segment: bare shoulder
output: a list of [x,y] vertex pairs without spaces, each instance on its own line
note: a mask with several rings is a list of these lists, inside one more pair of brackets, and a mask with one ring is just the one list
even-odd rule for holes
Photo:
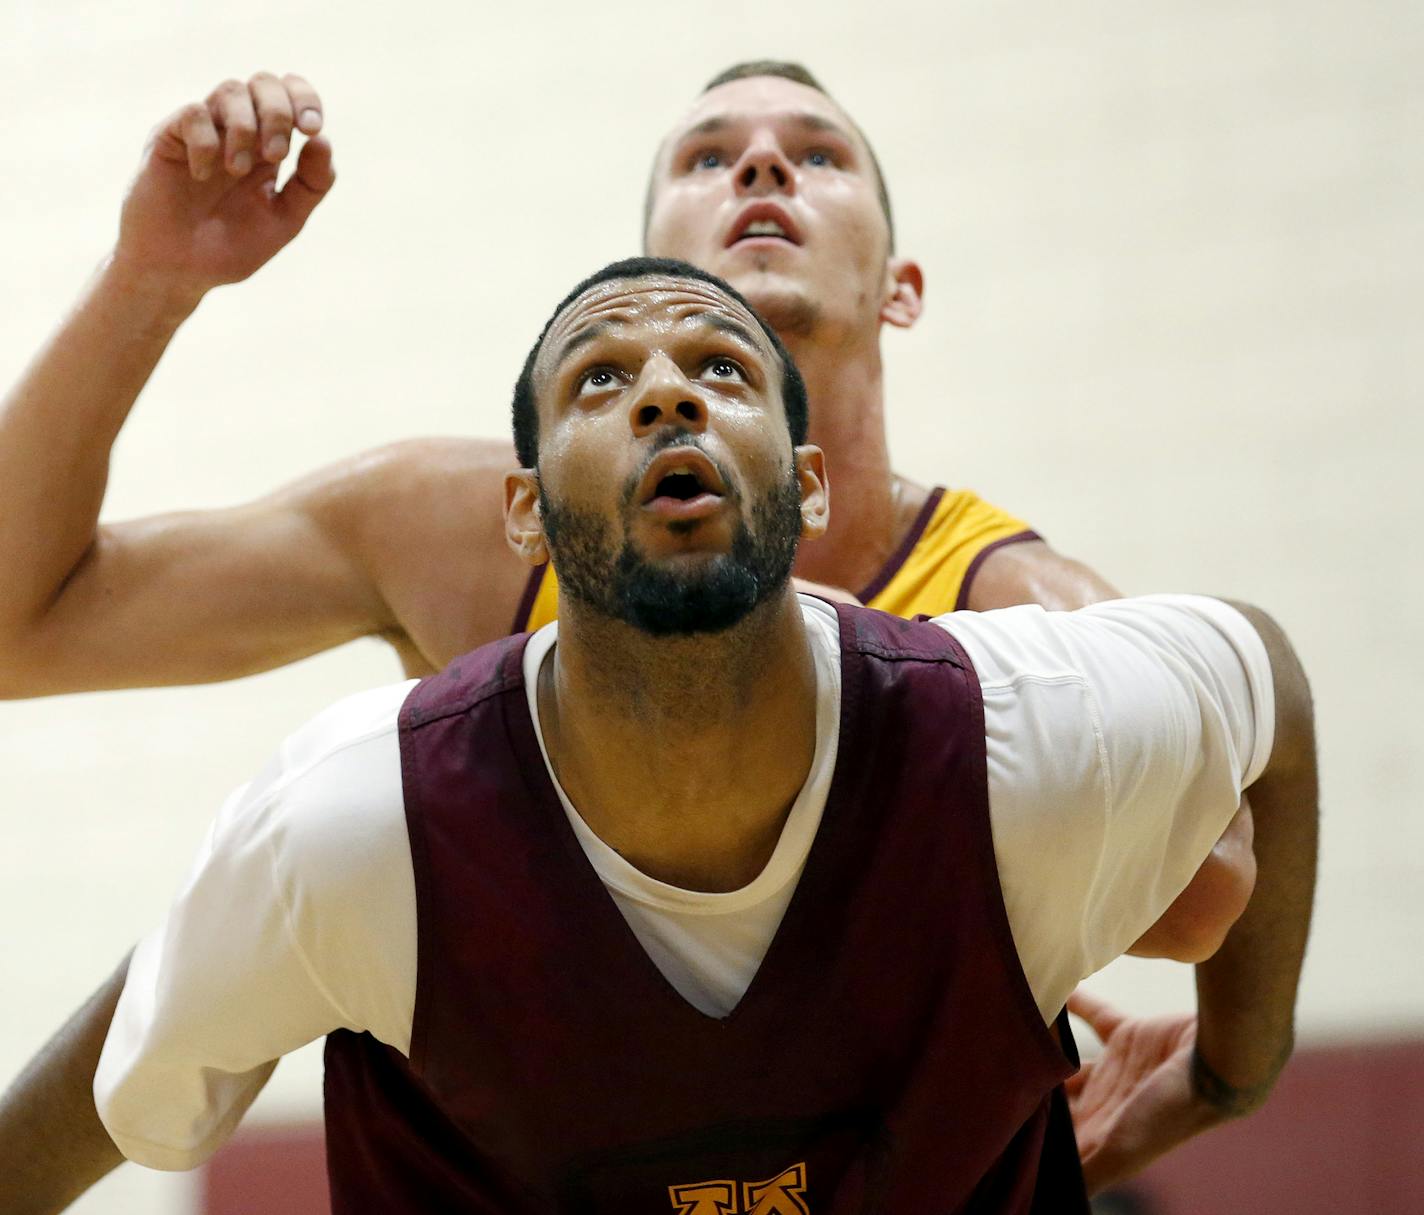
[[297,482],[282,492],[295,499],[328,533],[348,547],[363,549],[395,531],[410,539],[413,530],[425,535],[452,526],[467,534],[471,528],[488,530],[499,525],[504,473],[515,466],[512,445],[494,440],[447,437],[427,437],[401,441],[350,456]]
[[313,485],[314,480],[339,486],[349,498],[373,500],[392,495],[404,497],[434,494],[494,492],[501,490],[504,473],[516,466],[512,444],[501,440],[447,436],[430,436],[402,440],[356,454],[336,463],[303,484]]
[[1120,597],[1120,592],[1086,564],[1063,555],[1041,540],[1026,540],[1000,546],[987,554],[975,575],[966,604],[972,610],[981,611],[1036,602],[1049,610],[1071,610],[1093,603]]
[[[507,632],[529,573],[506,547],[503,522],[503,476],[518,465],[510,441],[456,437],[421,437],[397,442],[350,457],[299,486],[310,512],[377,584],[397,627],[391,639],[404,652],[408,670],[437,669],[453,657]],[[412,646],[425,660],[417,664],[407,652]]]

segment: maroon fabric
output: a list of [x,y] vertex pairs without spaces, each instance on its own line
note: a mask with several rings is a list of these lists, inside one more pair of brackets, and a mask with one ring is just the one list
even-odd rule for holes
[[1087,1211],[1070,1130],[1052,1092],[1075,1065],[1042,1022],[1017,960],[1002,903],[989,828],[982,710],[977,679],[962,649],[938,626],[840,606],[843,682],[839,756],[821,827],[780,928],[741,1003],[721,1020],[702,1015],[676,994],[638,943],[577,842],[547,774],[528,713],[521,667],[525,638],[510,638],[467,656],[412,691],[400,719],[403,777],[418,900],[419,974],[410,1060],[365,1035],[334,1033],[327,1044],[328,1155],[334,1212],[568,1212],[681,1215]]

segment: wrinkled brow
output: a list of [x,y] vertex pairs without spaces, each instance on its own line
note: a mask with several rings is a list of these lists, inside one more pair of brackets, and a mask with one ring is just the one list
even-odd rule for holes
[[759,353],[765,353],[765,342],[758,342],[749,329],[736,320],[718,313],[703,313],[697,318],[706,325],[727,333],[737,338],[745,345]]
[[592,321],[565,340],[549,369],[556,370],[577,350],[589,344],[609,331],[612,326],[607,320]]

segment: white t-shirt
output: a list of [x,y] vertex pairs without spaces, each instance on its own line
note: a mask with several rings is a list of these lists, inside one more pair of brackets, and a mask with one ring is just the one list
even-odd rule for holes
[[[408,1054],[416,987],[416,899],[402,795],[397,718],[411,682],[349,696],[290,736],[263,774],[228,798],[166,920],[137,946],[95,1077],[95,1106],[123,1154],[150,1167],[181,1170],[203,1162],[227,1137],[282,1055],[337,1028],[363,1031]],[[1256,632],[1238,612],[1217,600],[1183,595],[1108,602],[1071,613],[1048,613],[1035,606],[940,617],[971,657],[983,688],[991,829],[1008,918],[1025,976],[1045,1021],[1051,1021],[1077,982],[1125,951],[1180,893],[1230,821],[1242,790],[1260,774],[1272,746],[1274,705],[1268,658]],[[814,840],[835,766],[841,681],[836,616],[823,601],[802,597],[818,684],[817,740],[811,770],[767,866],[747,887],[728,893],[698,893],[669,886],[637,870],[591,832],[554,780],[572,827],[635,934],[677,991],[704,1013],[723,1016],[741,998],[777,929]],[[529,708],[540,742],[534,675],[557,641],[555,623],[531,637],[524,659]]]

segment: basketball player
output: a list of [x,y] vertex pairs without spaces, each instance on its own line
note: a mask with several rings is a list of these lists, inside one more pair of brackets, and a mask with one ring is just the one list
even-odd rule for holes
[[1285,1057],[1313,887],[1315,781],[1312,714],[1304,677],[1280,631],[1261,613],[1187,595],[1106,603],[1065,614],[1028,607],[919,622],[794,594],[789,578],[799,541],[828,531],[826,459],[807,439],[806,390],[778,337],[728,286],[684,263],[638,260],[605,268],[562,302],[530,354],[514,400],[519,470],[506,476],[504,522],[508,544],[528,564],[551,557],[565,593],[560,622],[458,658],[439,677],[352,696],[291,737],[265,772],[228,802],[166,922],[136,949],[116,1011],[101,999],[80,1020],[106,1041],[91,1094],[82,1066],[47,1065],[54,1083],[26,1138],[0,1117],[0,1149],[18,1161],[53,1143],[45,1193],[65,1200],[118,1161],[97,1120],[128,1156],[159,1168],[190,1168],[222,1143],[282,1053],[326,1034],[328,1151],[334,1211],[834,1212],[1087,1211],[1069,1131],[1049,1118],[1051,1093],[1076,1064],[1060,1010],[1077,981],[1129,947],[1189,880],[1251,785],[1261,854],[1258,891],[1222,952],[1200,971],[1222,994],[1269,991],[1276,1024],[1246,1047],[1202,1036],[1198,1066],[1240,1088],[1267,1088]]
[[[189,512],[98,526],[112,442],[174,333],[212,287],[247,278],[293,238],[335,181],[329,141],[309,141],[284,191],[272,190],[294,129],[315,136],[323,125],[322,100],[306,80],[260,74],[180,109],[156,130],[122,210],[119,240],[85,295],[0,408],[0,684],[3,697],[225,679],[269,668],[367,634],[388,639],[410,675],[426,674],[489,639],[547,622],[557,611],[557,579],[511,561],[496,527],[503,474],[512,457],[507,442],[450,438],[411,441],[349,459],[255,503],[224,511]],[[815,406],[813,433],[837,470],[838,522],[797,572],[903,616],[1035,602],[1054,608],[1073,608],[1117,593],[1091,570],[1052,551],[1026,524],[963,490],[927,490],[890,471],[883,416],[880,329],[917,320],[924,278],[916,263],[894,253],[889,197],[869,144],[841,109],[794,64],[749,64],[722,73],[662,144],[648,189],[647,244],[654,253],[685,257],[736,283],[779,329],[805,374]],[[1243,811],[1168,918],[1139,943],[1138,953],[1195,961],[1210,955],[1250,895],[1249,821]]]
[[[415,441],[353,459],[245,507],[97,526],[112,442],[167,343],[209,288],[249,276],[295,235],[334,180],[329,142],[312,138],[280,195],[271,188],[294,127],[312,135],[322,128],[321,100],[306,81],[260,75],[181,110],[159,128],[124,205],[119,242],[82,301],[10,396],[0,418],[0,691],[10,696],[226,678],[279,664],[366,633],[388,637],[411,674],[424,674],[510,628],[545,622],[556,608],[557,579],[511,560],[495,525],[508,443],[457,439]],[[854,589],[873,604],[904,616],[1032,601],[1066,609],[1113,593],[1098,576],[1053,552],[1020,522],[963,491],[927,492],[890,472],[884,432],[879,328],[916,321],[923,279],[916,264],[893,253],[889,201],[869,146],[849,118],[798,70],[777,64],[724,73],[662,145],[649,189],[648,244],[659,251],[688,254],[743,286],[782,328],[811,385],[817,438],[837,469],[837,521],[798,567],[808,579]],[[1234,820],[1194,881],[1133,951],[1194,962],[1211,955],[1246,902],[1254,875],[1248,814]]]

